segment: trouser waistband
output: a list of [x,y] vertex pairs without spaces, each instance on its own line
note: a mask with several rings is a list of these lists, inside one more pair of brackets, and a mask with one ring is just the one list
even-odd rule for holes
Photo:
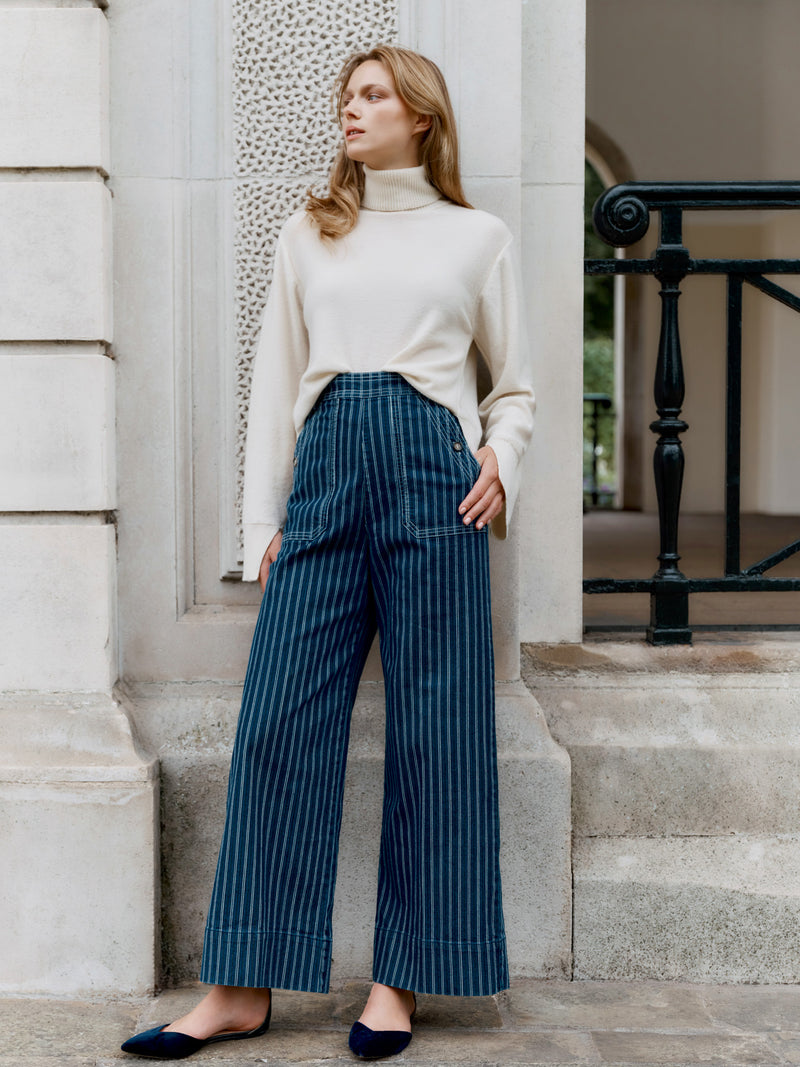
[[362,398],[410,393],[418,394],[418,391],[400,373],[384,371],[361,373],[351,372],[341,373],[335,376],[324,389],[321,396],[335,395],[341,397],[349,397]]

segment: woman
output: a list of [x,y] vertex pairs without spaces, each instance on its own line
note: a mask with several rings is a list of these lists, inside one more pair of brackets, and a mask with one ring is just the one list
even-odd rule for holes
[[[490,525],[504,538],[517,493],[519,464],[531,434],[534,408],[509,231],[500,220],[467,204],[461,187],[453,113],[441,72],[428,59],[407,50],[380,46],[346,61],[336,86],[343,140],[326,197],[314,197],[285,223],[278,241],[273,279],[254,369],[248,428],[244,500],[245,580],[259,578],[264,595],[250,658],[230,775],[226,823],[206,932],[201,978],[214,988],[188,1016],[127,1041],[123,1050],[178,1059],[210,1042],[255,1036],[268,1029],[272,987],[326,992],[329,986],[332,905],[349,719],[366,656],[377,628],[386,688],[386,769],[372,991],[349,1037],[352,1050],[367,1059],[399,1053],[408,1043],[416,992],[487,996],[508,986],[500,884],[493,665],[487,539]],[[478,402],[478,349],[492,378],[489,392]]]

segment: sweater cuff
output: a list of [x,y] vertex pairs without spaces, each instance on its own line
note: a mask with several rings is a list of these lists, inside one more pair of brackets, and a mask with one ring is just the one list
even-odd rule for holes
[[260,566],[267,548],[273,538],[280,530],[280,526],[252,523],[245,523],[243,529],[244,555],[242,581],[258,581]]
[[495,438],[485,443],[492,448],[497,458],[499,477],[505,493],[505,501],[500,513],[490,522],[490,530],[498,540],[506,540],[518,493],[520,473],[517,452],[511,443],[502,439]]

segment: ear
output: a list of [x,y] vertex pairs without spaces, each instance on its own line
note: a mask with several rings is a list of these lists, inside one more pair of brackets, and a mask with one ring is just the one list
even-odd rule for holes
[[414,134],[426,132],[432,127],[432,115],[418,115],[416,123],[413,132]]

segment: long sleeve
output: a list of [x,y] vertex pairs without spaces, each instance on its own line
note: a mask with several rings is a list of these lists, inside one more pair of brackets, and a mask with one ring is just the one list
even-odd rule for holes
[[490,523],[493,534],[500,539],[506,538],[519,490],[522,458],[532,435],[535,403],[531,372],[531,361],[521,295],[519,270],[510,239],[495,262],[480,294],[475,326],[475,340],[486,362],[491,375],[492,389],[481,401],[478,409],[483,431],[483,444],[491,446],[497,456],[500,479],[505,492],[505,509]]
[[295,216],[283,227],[277,243],[272,282],[255,357],[247,427],[243,501],[244,551],[243,581],[257,581],[261,561],[270,541],[286,521],[286,505],[293,481],[293,457],[296,438],[293,416],[300,380],[308,362],[309,354],[308,335],[304,319],[300,286],[287,246],[291,226],[298,224]]

